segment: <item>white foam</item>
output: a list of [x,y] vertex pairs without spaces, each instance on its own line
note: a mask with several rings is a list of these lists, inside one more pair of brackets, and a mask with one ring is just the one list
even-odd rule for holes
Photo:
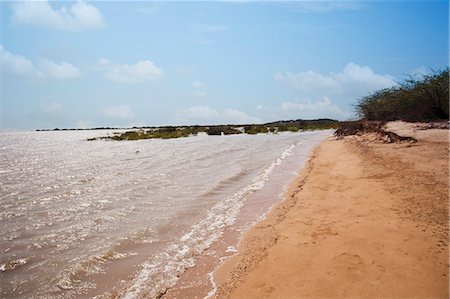
[[13,270],[21,266],[26,264],[31,258],[29,257],[25,258],[21,258],[9,261],[10,262],[0,264],[0,271],[3,272],[10,270]]
[[[0,214],[1,240],[7,241],[1,250],[3,267],[8,271],[9,262],[19,257],[32,256],[34,260],[14,270],[14,275],[5,275],[5,285],[15,285],[16,289],[5,290],[5,297],[17,294],[37,294],[43,297],[87,295],[86,288],[95,287],[89,294],[103,293],[120,284],[120,279],[128,279],[137,261],[148,260],[149,266],[142,265],[142,288],[164,290],[188,267],[194,265],[196,255],[212,244],[235,218],[249,195],[264,186],[266,178],[278,176],[277,166],[283,162],[283,169],[290,165],[287,157],[308,147],[310,133],[291,133],[227,136],[217,138],[205,135],[173,140],[150,140],[131,142],[87,142],[86,138],[105,135],[104,131],[81,132],[30,132],[0,133],[4,146],[0,163],[0,188],[4,191],[0,199],[3,208]],[[126,253],[129,247],[139,246],[138,257],[119,262],[112,259],[103,264],[102,254],[115,247]],[[108,273],[119,263],[124,264],[122,277]],[[55,285],[65,272],[68,276],[60,282],[68,291]],[[102,271],[112,278],[107,284],[102,281]],[[305,140],[306,146],[292,147],[298,140]],[[141,289],[137,294],[147,294]],[[137,280],[126,282],[134,285]],[[134,154],[137,148],[141,155]],[[180,230],[187,233],[180,236]],[[315,137],[321,134],[311,133]]]
[[251,183],[231,196],[213,206],[210,210],[207,217],[192,227],[192,230],[181,237],[167,248],[165,251],[158,254],[148,261],[143,264],[142,268],[122,298],[128,299],[140,297],[144,291],[146,297],[156,297],[167,289],[175,284],[181,274],[187,269],[195,265],[195,255],[199,254],[211,246],[212,243],[219,239],[227,226],[233,224],[238,214],[246,199],[256,191],[261,190],[264,186],[270,175],[276,167],[281,165],[285,159],[293,154],[293,149],[302,143],[302,141],[290,146],[282,152],[280,156],[253,179]]
[[204,299],[208,299],[213,297],[216,294],[217,290],[217,284],[215,282],[214,276],[214,272],[211,272],[207,275],[210,281],[212,287],[211,289],[204,298]]
[[228,253],[235,253],[239,251],[233,246],[228,246],[225,252]]

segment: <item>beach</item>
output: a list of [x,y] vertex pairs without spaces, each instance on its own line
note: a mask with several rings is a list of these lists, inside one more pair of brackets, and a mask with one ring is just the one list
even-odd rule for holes
[[245,234],[238,247],[238,253],[226,260],[214,273],[217,289],[215,296],[221,298],[449,298],[448,280],[448,129],[427,129],[426,125],[397,122],[387,124],[387,129],[400,135],[415,137],[417,142],[385,143],[370,134],[362,136],[351,136],[340,139],[330,137],[316,148],[302,172],[291,184],[283,202],[275,206],[266,218],[255,225]]

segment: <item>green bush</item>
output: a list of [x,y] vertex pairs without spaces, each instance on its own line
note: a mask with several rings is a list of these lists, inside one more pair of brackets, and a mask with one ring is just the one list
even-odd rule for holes
[[206,132],[209,135],[221,135],[222,133],[225,135],[240,134],[243,132],[231,126],[225,125],[221,125],[223,126],[212,126],[207,129]]
[[397,86],[380,90],[373,93],[360,99],[356,105],[356,111],[361,118],[367,120],[380,120],[387,121],[391,120],[422,121],[444,119],[449,119],[449,68],[442,71],[433,71],[433,73],[419,78],[410,77],[402,83]]
[[[194,126],[184,126],[176,127],[172,126],[158,127],[145,127],[131,131],[128,131],[120,134],[118,133],[114,135],[95,138],[89,138],[88,141],[103,139],[112,140],[133,140],[157,138],[165,139],[174,138],[187,137],[191,135],[196,135],[201,132],[205,132],[209,135],[223,135],[242,134],[241,125],[230,125],[200,126],[196,125]],[[269,133],[275,133],[283,131],[287,131],[296,132],[300,130],[314,130],[335,128],[338,122],[330,119],[320,119],[316,120],[300,120],[280,121],[271,123],[263,124],[243,125],[244,132],[248,134]]]
[[298,124],[290,124],[288,125],[282,125],[278,127],[278,132],[287,132],[285,131],[292,132],[298,132],[300,129],[300,125]]
[[250,134],[267,133],[268,133],[268,127],[265,125],[247,125],[243,127],[245,128],[244,129],[245,133]]

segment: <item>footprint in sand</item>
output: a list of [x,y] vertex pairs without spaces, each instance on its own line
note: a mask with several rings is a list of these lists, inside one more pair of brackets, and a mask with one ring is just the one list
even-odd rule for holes
[[366,266],[363,260],[359,255],[345,252],[334,257],[333,260],[337,266],[344,268],[346,268],[349,270],[356,270],[361,269]]
[[319,225],[319,226],[311,235],[311,237],[315,240],[319,238],[323,239],[328,237],[330,236],[334,236],[338,235],[338,232],[333,229],[332,226],[334,224],[332,221],[331,223],[327,223]]

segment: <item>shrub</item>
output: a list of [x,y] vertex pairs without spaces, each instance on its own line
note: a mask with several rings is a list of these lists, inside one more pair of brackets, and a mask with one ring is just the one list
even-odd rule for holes
[[250,134],[267,133],[268,133],[268,127],[265,125],[247,125],[243,127],[245,128],[244,129],[245,133]]
[[398,85],[390,88],[382,89],[360,99],[356,105],[356,111],[361,118],[367,120],[380,120],[387,121],[391,120],[422,121],[444,119],[449,119],[449,68],[442,71],[433,71],[432,74],[423,76],[419,79],[410,77]]
[[224,125],[221,126],[212,126],[207,129],[206,132],[209,135],[221,135],[222,133],[225,135],[240,134],[243,132],[239,130],[234,128],[235,127]]

